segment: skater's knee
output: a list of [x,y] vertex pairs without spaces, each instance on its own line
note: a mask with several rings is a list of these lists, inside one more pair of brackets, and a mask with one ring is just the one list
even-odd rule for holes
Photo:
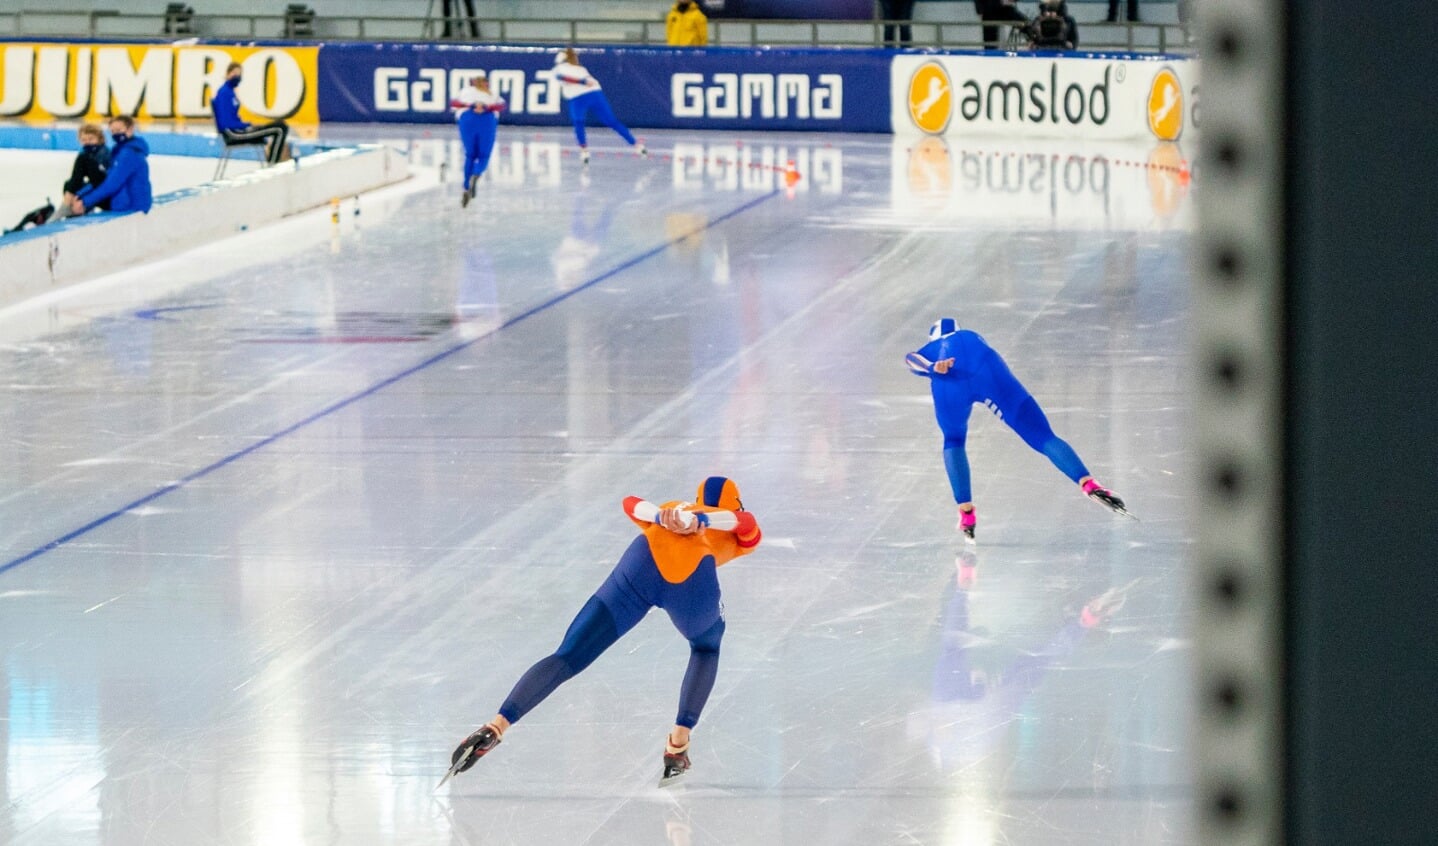
[[945,433],[944,442],[944,449],[963,449],[966,444],[966,432],[964,433]]
[[726,626],[725,621],[721,618],[702,634],[689,640],[693,652],[708,653],[718,653]]

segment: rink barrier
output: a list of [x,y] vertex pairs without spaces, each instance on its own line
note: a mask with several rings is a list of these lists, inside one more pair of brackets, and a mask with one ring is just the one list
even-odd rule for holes
[[[148,214],[97,214],[50,224],[0,238],[0,308],[72,283],[162,257],[306,210],[326,206],[334,197],[348,197],[408,178],[408,164],[399,152],[380,144],[322,150],[288,163],[160,195]],[[159,134],[146,134],[147,139],[157,139]]]
[[1015,139],[1052,139],[1094,141],[1149,139],[1176,143],[1197,132],[1199,122],[1199,66],[1196,60],[1177,56],[1035,51],[1003,55],[943,54],[901,54],[894,57],[891,77],[891,124],[896,134],[934,135],[960,139],[982,136]]
[[[579,58],[601,83],[617,117],[631,127],[686,130],[860,132],[1087,140],[1154,139],[1177,142],[1198,124],[1198,62],[1188,56],[1104,51],[953,51],[828,48],[671,47],[620,45],[583,47]],[[343,42],[304,46],[290,42],[159,44],[0,42],[5,87],[0,93],[0,117],[45,116],[67,118],[104,111],[134,113],[144,118],[209,119],[209,94],[223,79],[223,65],[231,58],[248,63],[240,98],[258,119],[277,117],[333,123],[453,123],[450,102],[481,69],[509,106],[500,119],[503,125],[568,126],[568,108],[552,69],[557,45],[382,42]]]
[[[152,156],[177,156],[218,158],[224,147],[219,135],[168,131],[151,132],[152,124],[148,126],[141,124],[138,133],[145,138]],[[0,126],[0,149],[40,150],[78,152],[80,148],[75,126],[42,126],[34,127]],[[290,142],[300,157],[312,155],[328,148],[317,143],[295,140],[292,133]]]
[[[889,67],[893,52],[878,50],[627,47],[586,47],[579,51],[582,64],[595,76],[619,119],[633,127],[679,129],[889,132]],[[321,121],[358,122],[452,123],[449,100],[465,87],[476,70],[486,71],[493,90],[509,103],[502,124],[569,126],[568,110],[553,72],[554,56],[560,46],[390,44],[328,44],[321,50],[319,63],[320,113]]]

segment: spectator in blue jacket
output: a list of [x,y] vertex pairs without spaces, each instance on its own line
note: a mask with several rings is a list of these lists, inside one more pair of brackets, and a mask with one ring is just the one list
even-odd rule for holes
[[234,61],[228,67],[226,80],[210,102],[218,132],[231,144],[265,143],[267,162],[272,165],[287,160],[290,156],[287,142],[288,126],[284,121],[275,121],[262,125],[252,125],[242,120],[239,115],[240,103],[236,90],[242,79],[242,65]]
[[71,212],[81,215],[108,201],[108,210],[112,212],[150,211],[152,204],[152,197],[148,161],[149,148],[146,141],[135,134],[133,117],[126,115],[111,117],[109,128],[113,142],[110,167],[103,182],[97,186],[89,185],[77,192],[71,203]]

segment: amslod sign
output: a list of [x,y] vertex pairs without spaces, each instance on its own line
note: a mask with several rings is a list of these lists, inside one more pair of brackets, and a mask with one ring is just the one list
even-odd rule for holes
[[318,47],[258,47],[89,44],[8,43],[0,47],[0,116],[36,119],[94,119],[113,114],[130,114],[143,118],[202,118],[211,116],[210,99],[224,80],[228,63],[238,60],[244,68],[239,94],[249,120],[283,118],[313,123],[318,117],[315,85]]
[[1196,63],[1186,59],[1091,56],[1057,57],[1051,55],[1011,56],[938,55],[934,56],[895,56],[891,77],[891,104],[894,132],[957,136],[989,134],[1023,138],[1110,139],[1154,137],[1163,140],[1177,140],[1186,125],[1196,124],[1197,106]]

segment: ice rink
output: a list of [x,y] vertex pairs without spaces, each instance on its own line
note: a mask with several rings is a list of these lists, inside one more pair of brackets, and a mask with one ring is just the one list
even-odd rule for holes
[[[597,157],[584,172],[562,132],[502,127],[497,158],[468,210],[458,207],[457,146],[443,128],[349,133],[408,145],[419,176],[407,185],[321,211],[0,313],[0,750],[0,841],[9,844],[957,844],[1192,844],[1189,646],[1187,287],[1193,204],[1176,147],[941,142],[862,136],[649,133],[648,161],[594,130]],[[636,532],[619,508],[622,497],[687,498],[710,473],[733,476],[766,535],[761,548],[720,571],[728,625],[718,681],[690,750],[695,768],[679,788],[655,787],[689,647],[659,612],[510,730],[495,752],[435,794],[456,742],[492,715],[522,671],[549,652]],[[978,546],[960,543],[927,384],[903,366],[937,316],[953,316],[995,345],[1099,479],[1125,497],[1141,523],[1102,510],[980,406],[968,437],[980,518]],[[789,159],[803,178],[785,185]]]

